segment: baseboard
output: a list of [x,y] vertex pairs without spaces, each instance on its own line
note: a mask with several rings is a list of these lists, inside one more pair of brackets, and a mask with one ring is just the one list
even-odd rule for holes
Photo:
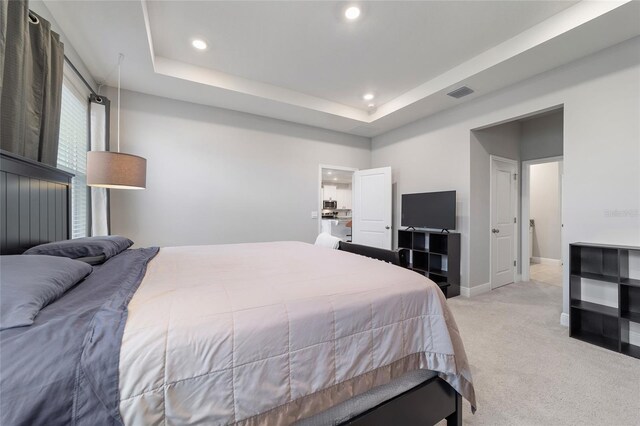
[[486,283],[472,287],[460,287],[460,294],[464,297],[471,297],[491,291],[491,283]]
[[531,263],[536,264],[545,264],[557,266],[561,266],[561,260],[557,259],[546,258],[540,257],[531,257]]
[[563,312],[560,317],[560,324],[565,327],[569,327],[569,316],[568,314]]

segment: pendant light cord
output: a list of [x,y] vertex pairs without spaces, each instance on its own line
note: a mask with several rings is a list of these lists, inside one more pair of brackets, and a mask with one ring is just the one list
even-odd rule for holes
[[124,59],[124,55],[120,53],[119,55],[118,68],[118,93],[117,91],[118,99],[117,106],[118,110],[117,119],[117,152],[120,153],[120,111],[121,105],[120,107],[121,75],[121,65]]

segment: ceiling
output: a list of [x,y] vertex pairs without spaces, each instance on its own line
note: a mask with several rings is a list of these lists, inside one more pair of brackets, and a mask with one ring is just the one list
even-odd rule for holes
[[[334,2],[178,2],[163,1],[147,3],[152,38],[156,55],[289,89],[357,108],[366,110],[368,104],[361,96],[369,91],[376,94],[375,102],[383,104],[474,56],[571,6],[577,1],[522,2],[420,2],[402,3],[382,2],[366,5],[358,22],[349,22],[339,13],[346,3]],[[196,36],[208,41],[209,48],[202,52],[190,48],[190,40]]]
[[[91,1],[85,2],[44,0],[49,10],[96,80],[115,85],[113,69],[120,51],[126,57],[122,72],[122,88],[202,104],[221,107],[366,136],[378,134],[522,80],[640,34],[637,18],[640,13],[640,1],[473,1],[375,2],[289,1]],[[446,93],[466,83],[475,93],[459,100],[448,97]],[[350,23],[344,17],[345,7],[356,4],[363,10],[359,19]],[[207,50],[199,51],[190,46],[194,37],[207,41]],[[362,100],[365,93],[375,94],[373,101]]]
[[352,171],[338,169],[334,169],[322,168],[322,180],[323,184],[351,184],[354,172]]

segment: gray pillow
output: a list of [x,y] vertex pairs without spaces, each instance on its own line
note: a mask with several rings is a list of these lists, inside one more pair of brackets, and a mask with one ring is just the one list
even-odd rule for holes
[[80,257],[75,259],[75,260],[87,263],[90,265],[99,265],[105,262],[107,260],[106,259],[105,255],[99,255],[101,256]]
[[[125,237],[114,235],[116,236],[102,236],[81,238],[61,241],[44,244],[31,248],[24,253],[28,255],[42,255],[66,257],[71,259],[88,258],[97,258],[103,255],[105,261],[130,247],[133,243],[131,240]],[[95,264],[97,259],[92,259],[89,263]]]
[[31,325],[41,309],[55,301],[70,288],[74,286],[92,272],[92,267],[86,263],[70,259],[58,257],[35,255],[31,256],[11,255],[9,256],[0,256],[0,330]]

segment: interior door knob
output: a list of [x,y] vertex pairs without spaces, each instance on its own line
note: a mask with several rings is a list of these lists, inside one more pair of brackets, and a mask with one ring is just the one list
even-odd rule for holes
[[492,229],[492,233],[493,233],[495,234],[500,232],[499,229],[494,228]]
[[385,229],[388,229],[386,230],[390,229],[390,226],[385,226]]

